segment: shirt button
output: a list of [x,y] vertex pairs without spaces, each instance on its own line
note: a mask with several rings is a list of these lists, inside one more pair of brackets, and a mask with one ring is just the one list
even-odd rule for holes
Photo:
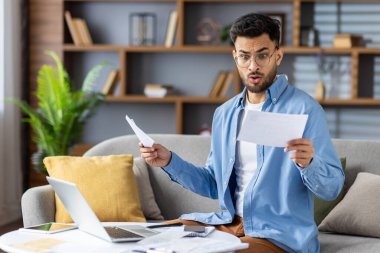
[[235,160],[233,158],[230,158],[230,163],[231,163]]
[[273,101],[276,102],[278,100],[275,98],[273,98]]

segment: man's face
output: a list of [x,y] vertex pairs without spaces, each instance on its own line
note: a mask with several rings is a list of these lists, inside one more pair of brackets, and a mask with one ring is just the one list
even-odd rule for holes
[[253,93],[261,93],[266,91],[270,87],[274,80],[277,72],[277,68],[281,62],[282,58],[282,51],[276,47],[275,43],[269,39],[268,34],[263,34],[255,38],[241,37],[237,37],[235,44],[235,49],[233,52],[233,56],[237,65],[240,76],[248,90]]

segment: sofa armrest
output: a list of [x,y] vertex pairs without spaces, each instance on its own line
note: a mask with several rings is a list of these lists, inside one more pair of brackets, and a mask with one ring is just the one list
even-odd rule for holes
[[24,227],[40,224],[48,222],[55,221],[55,197],[53,188],[49,184],[44,186],[34,187],[29,189],[24,193],[22,197],[21,202],[23,221]]

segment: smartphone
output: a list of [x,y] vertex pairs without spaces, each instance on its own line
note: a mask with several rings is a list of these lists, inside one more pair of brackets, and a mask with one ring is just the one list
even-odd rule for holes
[[184,230],[184,231],[193,232],[200,233],[204,233],[206,231],[204,226],[195,226],[185,225]]
[[29,227],[18,229],[21,231],[33,232],[38,233],[51,234],[75,229],[78,227],[75,225],[62,223],[48,222],[50,223],[46,223]]

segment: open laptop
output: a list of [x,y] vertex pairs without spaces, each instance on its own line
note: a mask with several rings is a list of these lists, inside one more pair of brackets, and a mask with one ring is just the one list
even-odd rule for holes
[[80,230],[110,242],[129,242],[138,241],[150,236],[156,235],[158,232],[149,229],[142,226],[135,225],[107,227],[102,226],[99,220],[75,184],[67,181],[57,179],[50,177],[46,177],[49,183],[54,189],[56,193]]

